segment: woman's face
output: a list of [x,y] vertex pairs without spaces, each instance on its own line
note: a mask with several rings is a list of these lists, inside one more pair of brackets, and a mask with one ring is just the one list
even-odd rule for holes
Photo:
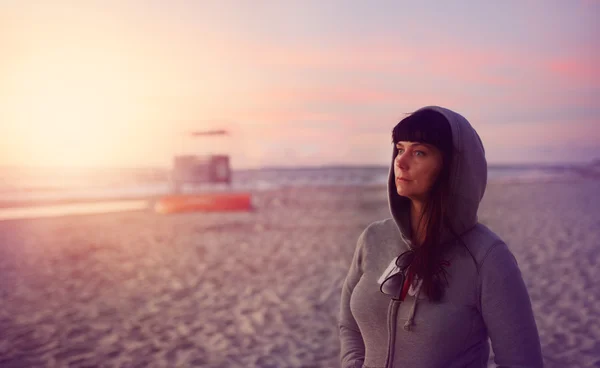
[[418,142],[401,141],[395,144],[398,151],[398,153],[394,160],[394,170],[397,193],[412,200],[424,201],[428,198],[430,190],[436,179],[442,167],[443,161],[442,155],[439,149],[431,145]]

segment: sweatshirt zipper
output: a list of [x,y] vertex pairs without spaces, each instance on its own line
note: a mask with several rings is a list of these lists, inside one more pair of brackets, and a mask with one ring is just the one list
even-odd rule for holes
[[392,300],[389,308],[388,317],[388,329],[389,333],[388,344],[388,349],[386,363],[385,368],[393,368],[393,364],[395,349],[394,350],[396,335],[397,319],[397,315],[400,303],[400,301]]

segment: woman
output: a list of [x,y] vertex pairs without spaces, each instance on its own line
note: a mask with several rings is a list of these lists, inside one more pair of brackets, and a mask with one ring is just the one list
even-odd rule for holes
[[496,364],[502,367],[543,367],[538,333],[528,293],[515,258],[504,242],[493,232],[477,221],[477,210],[485,190],[487,179],[487,165],[481,139],[463,116],[442,107],[425,107],[402,120],[392,131],[394,146],[388,184],[388,200],[392,217],[369,225],[359,237],[352,262],[343,286],[339,319],[342,367],[429,367],[487,367],[491,339]]

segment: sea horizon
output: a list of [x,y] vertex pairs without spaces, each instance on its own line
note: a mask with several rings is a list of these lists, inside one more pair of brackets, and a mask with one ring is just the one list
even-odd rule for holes
[[[40,169],[32,168],[7,169],[0,166],[0,208],[35,206],[39,205],[125,200],[135,200],[156,198],[174,193],[170,178],[170,168],[165,167],[145,168],[44,168]],[[230,184],[189,183],[183,185],[181,192],[186,193],[213,191],[238,191],[253,192],[276,189],[282,187],[353,186],[386,186],[390,167],[386,165],[331,164],[315,166],[265,166],[260,168],[232,169]],[[525,164],[488,164],[488,182],[535,182],[568,178],[584,175],[588,175],[590,164],[565,164],[529,163]],[[595,177],[598,173],[591,172]]]
[[[0,166],[0,174],[5,170],[45,170],[85,171],[92,170],[96,171],[115,170],[169,170],[173,167],[166,165],[108,166],[61,166],[12,165],[5,164]],[[251,166],[247,167],[238,167],[232,164],[232,170],[237,171],[270,170],[274,169],[279,170],[311,169],[348,168],[389,168],[388,164],[339,163],[332,163],[318,164],[274,165]],[[547,162],[541,161],[519,162],[488,162],[488,169],[509,168],[535,168],[539,167],[552,168],[560,168],[585,165],[589,165],[594,163],[600,161],[600,157],[584,161],[565,161]]]

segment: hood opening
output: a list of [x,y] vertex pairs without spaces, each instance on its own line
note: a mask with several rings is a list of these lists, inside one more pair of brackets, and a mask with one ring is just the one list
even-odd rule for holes
[[[440,250],[443,244],[450,248],[449,242],[455,240],[455,234],[460,235],[474,226],[477,222],[477,211],[487,183],[487,165],[484,149],[480,138],[467,120],[461,115],[448,109],[436,106],[429,106],[418,110],[398,123],[392,132],[393,147],[388,184],[388,201],[391,214],[407,247],[421,253],[420,257],[416,257],[418,265],[415,267],[428,275],[429,281],[423,287],[430,298],[438,299],[443,291],[438,285],[443,280],[438,276],[433,280],[438,271],[443,272],[443,267],[425,260],[441,258]],[[444,167],[447,176],[441,197],[445,199],[445,216],[438,215],[438,219],[446,218],[447,222],[437,221],[432,227],[440,231],[428,231],[435,235],[425,242],[434,242],[438,248],[418,247],[411,241],[410,208],[410,199],[401,196],[397,193],[394,169],[394,160],[398,152],[395,143],[400,140],[417,141],[431,144],[450,153],[450,158]],[[442,205],[431,206],[439,209]]]
[[[487,183],[487,165],[484,149],[480,138],[469,122],[461,115],[448,109],[437,106],[428,106],[418,110],[398,124],[399,128],[393,131],[392,138],[405,137],[416,139],[422,137],[435,144],[435,140],[440,138],[434,136],[423,136],[428,133],[414,126],[419,122],[410,120],[411,116],[421,112],[436,113],[444,117],[450,128],[452,139],[452,164],[449,170],[449,193],[448,214],[450,218],[452,228],[457,234],[461,234],[477,223],[477,212],[480,202],[483,197]],[[388,201],[391,214],[404,238],[410,239],[410,200],[397,194],[394,171],[394,160],[398,152],[394,143],[388,181]],[[403,126],[404,122],[408,122],[407,126]]]

